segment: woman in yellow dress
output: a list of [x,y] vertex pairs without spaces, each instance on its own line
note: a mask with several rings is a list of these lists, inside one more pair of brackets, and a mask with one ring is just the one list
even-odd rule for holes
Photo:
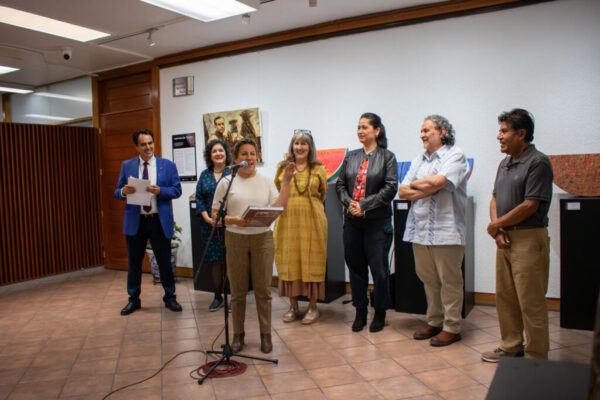
[[298,296],[306,296],[309,300],[309,308],[302,320],[302,324],[310,324],[318,319],[317,300],[325,298],[325,283],[327,236],[327,222],[324,210],[324,201],[327,188],[327,181],[324,167],[317,159],[315,144],[309,130],[296,130],[289,145],[289,157],[278,165],[275,181],[277,188],[281,186],[285,167],[291,162],[295,163],[296,172],[293,177],[286,209],[276,221],[274,231],[275,259],[279,280],[279,295],[289,297],[291,306],[283,317],[283,322],[293,322],[299,315]]

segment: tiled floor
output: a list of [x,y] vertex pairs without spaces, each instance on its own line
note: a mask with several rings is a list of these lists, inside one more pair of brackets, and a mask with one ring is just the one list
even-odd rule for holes
[[[127,317],[120,316],[119,312],[126,302],[125,286],[126,272],[96,269],[0,288],[0,399],[100,399],[114,389],[149,377],[178,352],[210,348],[222,326],[223,312],[209,313],[207,309],[213,295],[193,290],[192,280],[179,278],[177,288],[178,300],[184,308],[183,313],[173,313],[163,307],[161,286],[153,286],[149,274],[143,277],[142,309]],[[484,399],[497,366],[480,361],[480,352],[492,349],[498,344],[498,326],[494,307],[477,306],[464,322],[463,340],[446,348],[433,348],[425,341],[413,341],[411,333],[424,322],[423,316],[388,312],[386,329],[371,335],[366,328],[362,333],[352,333],[350,327],[354,314],[353,306],[341,303],[347,296],[328,305],[319,305],[323,317],[313,326],[302,326],[299,322],[284,324],[280,319],[288,306],[273,290],[273,357],[279,360],[279,365],[249,361],[247,372],[236,377],[210,380],[200,387],[188,374],[206,361],[201,352],[189,352],[177,358],[155,377],[143,383],[111,395],[111,399],[394,399]],[[591,332],[559,328],[559,313],[550,312],[551,359],[588,363],[591,352]],[[249,296],[246,323],[246,354],[263,356],[259,349],[259,335],[253,298]],[[224,341],[221,337],[216,339],[216,349]]]

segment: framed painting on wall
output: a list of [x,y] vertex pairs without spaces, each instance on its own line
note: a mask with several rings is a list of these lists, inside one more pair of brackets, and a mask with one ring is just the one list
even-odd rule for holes
[[249,108],[244,109],[216,112],[203,114],[203,120],[205,144],[214,139],[218,139],[226,141],[232,150],[236,142],[242,138],[251,138],[256,142],[258,151],[257,158],[258,165],[264,163],[262,151],[262,140],[259,108]]

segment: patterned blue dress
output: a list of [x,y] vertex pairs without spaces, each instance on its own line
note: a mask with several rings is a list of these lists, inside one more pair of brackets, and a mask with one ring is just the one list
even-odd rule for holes
[[[213,198],[218,183],[215,179],[213,169],[205,169],[201,174],[198,180],[196,188],[196,213],[199,217],[201,222],[200,228],[201,234],[202,248],[203,250],[212,229],[212,226],[206,223],[200,215],[202,211],[206,211],[211,216]],[[205,262],[221,261],[224,259],[221,241],[224,237],[224,228],[217,228],[209,245],[205,260]],[[221,178],[230,174],[228,171],[223,171]]]

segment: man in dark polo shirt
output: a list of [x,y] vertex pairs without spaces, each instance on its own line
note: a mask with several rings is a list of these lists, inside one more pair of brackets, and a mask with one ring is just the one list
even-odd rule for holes
[[548,220],[547,215],[551,199],[553,175],[551,164],[547,156],[537,150],[533,144],[534,121],[532,115],[524,109],[515,109],[498,116],[500,126],[498,136],[501,151],[508,156],[500,163],[497,173],[490,208],[490,222],[486,230],[496,242],[496,303],[501,335],[500,348],[482,354],[482,360],[496,363],[504,356],[523,356],[523,328],[527,338],[524,353],[526,357],[547,359],[549,345],[548,318],[546,298],[549,267],[549,238],[547,230]]

